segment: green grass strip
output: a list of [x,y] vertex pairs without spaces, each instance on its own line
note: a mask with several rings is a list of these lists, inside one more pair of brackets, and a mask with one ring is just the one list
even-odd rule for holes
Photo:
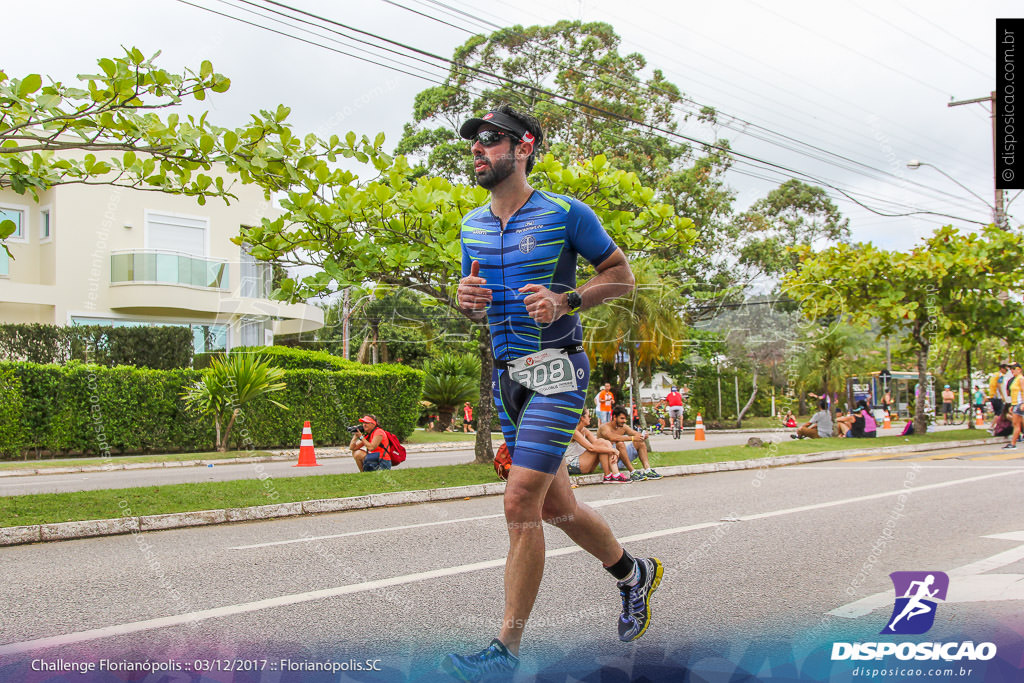
[[[132,516],[252,506],[320,499],[357,496],[376,493],[449,487],[497,481],[491,465],[464,464],[424,468],[396,469],[389,472],[356,473],[256,480],[242,480],[47,494],[0,497],[0,526],[14,526],[121,517],[129,509]],[[743,445],[696,450],[652,453],[651,460],[654,467],[750,459],[782,455],[920,443],[936,443],[975,439],[988,436],[987,432],[967,429],[908,437],[893,436],[867,440],[839,439],[793,441],[787,439],[773,448],[748,448]]]

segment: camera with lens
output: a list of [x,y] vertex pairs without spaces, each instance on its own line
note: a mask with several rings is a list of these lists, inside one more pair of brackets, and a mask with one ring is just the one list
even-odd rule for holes
[[363,429],[361,423],[356,425],[349,426],[345,428],[348,432],[353,433],[361,432]]

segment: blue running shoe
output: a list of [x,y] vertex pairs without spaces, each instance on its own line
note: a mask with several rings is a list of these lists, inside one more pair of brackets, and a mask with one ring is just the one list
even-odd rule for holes
[[483,678],[493,676],[499,678],[512,675],[519,666],[519,659],[510,653],[507,648],[497,639],[493,639],[488,647],[478,653],[469,655],[449,654],[444,668],[458,679],[470,683],[482,680]]
[[656,558],[639,558],[636,560],[640,578],[636,586],[632,587],[621,582],[618,583],[623,606],[618,625],[619,639],[624,642],[629,642],[640,638],[648,628],[651,618],[651,595],[659,587],[663,573],[663,563]]

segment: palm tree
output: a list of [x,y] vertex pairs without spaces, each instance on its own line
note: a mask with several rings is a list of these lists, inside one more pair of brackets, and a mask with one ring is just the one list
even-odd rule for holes
[[[677,358],[682,349],[680,342],[686,337],[687,326],[682,314],[681,283],[673,277],[660,274],[650,259],[639,259],[631,263],[636,285],[630,294],[588,311],[584,317],[584,345],[590,357],[612,362],[621,348],[628,353],[632,392],[640,402],[638,366],[643,366],[648,372],[655,361],[671,361]],[[642,408],[639,412],[641,427],[647,428]]]
[[[265,395],[283,390],[286,386],[283,380],[285,370],[273,366],[265,356],[249,353],[237,353],[213,358],[208,368],[203,371],[203,378],[181,394],[188,408],[200,414],[213,415],[215,423],[217,450],[224,453],[227,449],[232,428],[243,404]],[[288,411],[288,407],[268,398],[277,407]]]
[[438,418],[437,431],[445,431],[451,423],[456,408],[464,402],[473,400],[478,390],[478,380],[480,373],[480,358],[471,354],[458,354],[446,353],[435,359],[431,359],[424,364],[425,377],[424,382],[423,398],[437,406]]
[[813,388],[821,389],[821,396],[829,396],[843,386],[843,380],[855,374],[863,362],[863,354],[869,346],[867,334],[862,330],[846,323],[839,323],[828,328],[816,328],[809,331],[804,351],[795,359],[796,389],[803,395],[802,391]]

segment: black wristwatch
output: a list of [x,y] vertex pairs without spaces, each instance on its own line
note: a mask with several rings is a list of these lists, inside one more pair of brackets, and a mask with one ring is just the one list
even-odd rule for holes
[[569,309],[567,314],[573,315],[578,312],[582,305],[582,297],[577,291],[573,290],[567,293],[566,302]]

